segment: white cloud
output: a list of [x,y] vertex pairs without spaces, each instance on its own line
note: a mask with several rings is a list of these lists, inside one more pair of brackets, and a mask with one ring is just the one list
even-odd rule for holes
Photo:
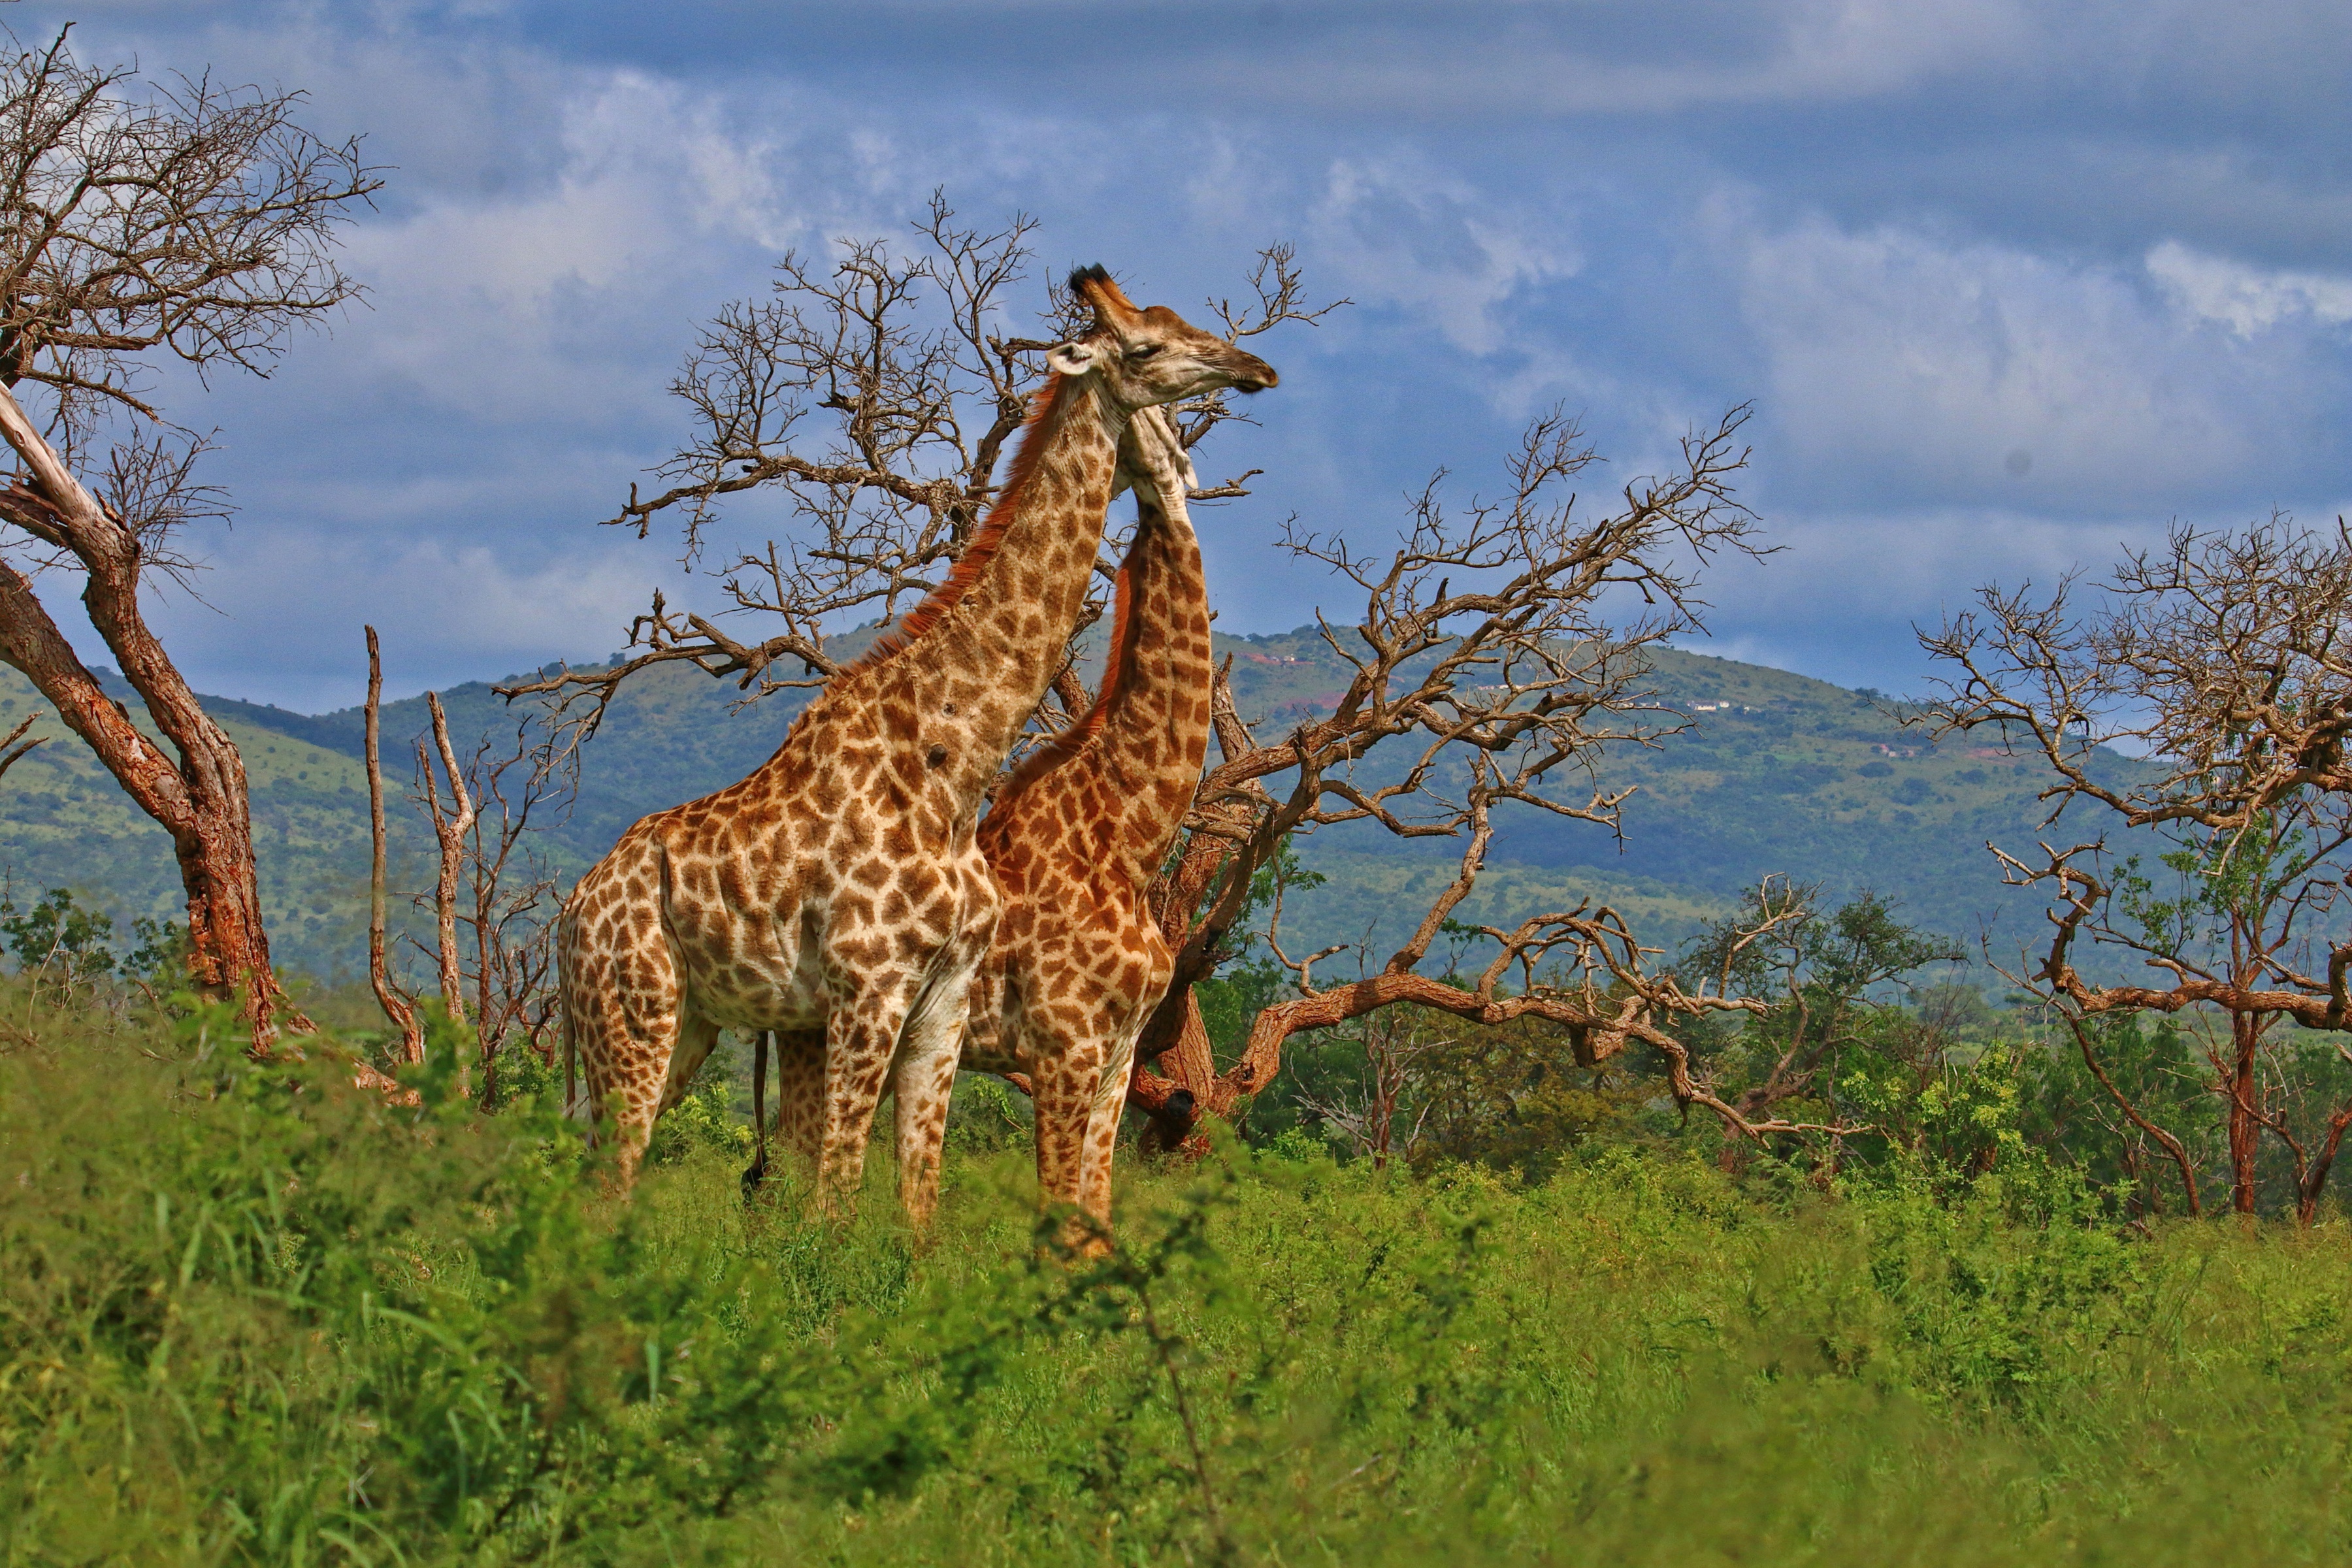
[[1505,340],[1497,308],[1525,286],[1577,273],[1582,258],[1564,237],[1537,234],[1521,215],[1498,205],[1464,180],[1418,158],[1396,156],[1335,161],[1307,218],[1316,258],[1359,304],[1394,306],[1425,319],[1453,344],[1473,354],[1493,353]]
[[2179,306],[2199,318],[2223,325],[2243,339],[2300,319],[2329,327],[2352,322],[2352,276],[2268,269],[2199,252],[2177,241],[2168,240],[2151,248],[2145,258],[2147,271]]
[[2170,250],[2149,266],[2166,286],[2151,290],[2132,268],[2077,261],[1985,242],[1948,243],[1924,232],[1889,226],[1852,233],[1818,218],[1769,230],[1737,199],[1717,199],[1708,218],[1738,268],[1741,307],[1768,360],[1770,416],[1808,485],[1821,496],[1875,490],[1890,504],[1937,500],[2123,512],[2194,505],[2215,486],[2241,485],[2255,465],[2288,468],[2314,460],[2309,421],[2334,395],[2291,331],[2250,338],[2254,327],[2285,326],[2292,315],[2325,322],[2344,300],[2331,280],[2252,273]]
[[638,358],[633,326],[651,300],[669,299],[679,277],[709,271],[714,248],[734,262],[782,248],[804,234],[781,191],[773,141],[723,127],[715,110],[680,85],[618,71],[562,103],[551,176],[507,195],[432,193],[414,212],[362,226],[349,246],[352,270],[377,280],[365,357],[414,386],[427,402],[500,421],[537,416],[562,418],[611,391],[581,384],[583,365],[614,370]]

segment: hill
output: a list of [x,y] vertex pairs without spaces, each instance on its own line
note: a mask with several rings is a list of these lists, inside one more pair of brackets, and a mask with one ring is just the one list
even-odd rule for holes
[[[1900,900],[1913,921],[1969,941],[2005,902],[1985,841],[2030,845],[2042,816],[2033,766],[1983,746],[1933,747],[1895,725],[1872,696],[1769,668],[1676,650],[1658,652],[1654,686],[1691,724],[1654,749],[1619,747],[1597,764],[1602,783],[1634,785],[1622,846],[1603,829],[1527,808],[1500,820],[1489,871],[1465,917],[1501,921],[1593,898],[1622,909],[1646,937],[1670,946],[1731,906],[1741,889],[1769,873],[1822,881],[1834,897],[1865,887]],[[205,700],[247,754],[266,903],[281,962],[327,977],[353,971],[363,949],[367,842],[361,710],[309,716],[235,700]],[[568,816],[550,823],[544,848],[561,873],[591,864],[638,816],[739,779],[769,755],[807,696],[793,692],[739,710],[736,690],[682,665],[650,670],[625,691],[583,753],[580,795]],[[0,782],[0,868],[18,891],[72,886],[121,917],[173,913],[179,897],[167,838],[131,806],[87,752],[51,722],[52,740]],[[1328,884],[1299,898],[1286,918],[1301,942],[1393,942],[1448,872],[1458,848],[1448,840],[1404,842],[1360,825],[1318,835],[1301,851]],[[1267,736],[1331,704],[1347,679],[1345,667],[1309,627],[1274,637],[1221,637],[1243,712]],[[510,736],[520,717],[481,681],[441,694],[457,732],[474,741]],[[384,705],[387,781],[403,787],[428,717],[421,696]],[[424,886],[431,839],[413,814],[394,809],[394,886]],[[14,672],[0,671],[0,723],[13,723],[35,696]],[[2101,765],[2119,773],[2137,765],[2111,755]]]

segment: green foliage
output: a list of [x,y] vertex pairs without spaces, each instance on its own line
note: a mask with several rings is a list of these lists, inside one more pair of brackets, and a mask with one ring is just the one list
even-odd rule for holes
[[37,972],[69,984],[112,975],[117,963],[112,948],[113,921],[109,916],[81,910],[69,889],[53,889],[22,910],[11,900],[0,900],[0,935],[19,973]]
[[685,1097],[656,1121],[646,1154],[652,1163],[675,1163],[704,1151],[734,1160],[749,1159],[755,1144],[751,1127],[735,1118],[733,1084],[734,1049],[723,1037],[698,1069]]
[[951,1097],[946,1134],[947,1147],[961,1153],[992,1153],[1010,1150],[1027,1150],[1034,1147],[1034,1115],[1033,1106],[1001,1079],[969,1072],[960,1076]]
[[1592,1146],[1538,1185],[1467,1166],[1377,1173],[1294,1138],[1275,1159],[1226,1151],[1198,1174],[1123,1173],[1120,1246],[1100,1260],[1062,1259],[1016,1195],[1021,1153],[957,1158],[938,1237],[919,1251],[891,1227],[878,1180],[861,1224],[824,1226],[739,1198],[733,1157],[691,1148],[619,1205],[548,1106],[480,1117],[428,1069],[424,1107],[400,1110],[351,1090],[321,1041],[306,1066],[253,1067],[219,1012],[194,1015],[168,1035],[106,1015],[48,1016],[0,1073],[0,1549],[10,1562],[1063,1563],[1458,1562],[2068,1563],[2333,1560],[2352,1525],[2338,1472],[2352,1417],[2338,1391],[2352,1364],[2351,1235],[2174,1225],[2129,1240],[2082,1194],[2018,1199],[2003,1133],[2032,1096],[1993,1067],[1937,1102],[1927,1141],[2000,1143],[1992,1171],[1952,1188],[1895,1161],[1778,1199],[1666,1151]]
[[114,919],[103,912],[83,908],[71,889],[57,887],[22,909],[7,897],[0,897],[0,942],[15,963],[16,973],[68,993],[85,991],[102,981],[118,979],[165,993],[183,983],[186,974],[187,937],[178,923],[137,917],[131,921],[133,947],[118,953]]
[[1641,1144],[1650,1138],[1656,1086],[1618,1062],[1594,1069],[1579,1065],[1567,1032],[1529,1018],[1493,1030],[1459,1031],[1455,1043],[1432,1063],[1423,1104],[1429,1112],[1412,1161],[1423,1171],[1447,1162],[1476,1163],[1539,1181],[1598,1142]]

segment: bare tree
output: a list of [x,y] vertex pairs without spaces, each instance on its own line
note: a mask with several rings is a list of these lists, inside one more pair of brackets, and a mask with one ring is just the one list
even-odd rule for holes
[[[1489,1024],[1529,1012],[1591,1031],[1612,1051],[1629,1038],[1620,1007],[1595,990],[1645,969],[1648,958],[1610,910],[1577,909],[1487,931],[1497,955],[1469,993],[1420,971],[1432,944],[1475,888],[1494,835],[1493,812],[1508,803],[1617,831],[1627,791],[1601,784],[1597,766],[1610,745],[1655,745],[1687,721],[1649,693],[1646,647],[1702,626],[1696,573],[1720,550],[1759,553],[1752,516],[1733,499],[1729,482],[1748,457],[1737,438],[1747,411],[1735,408],[1713,428],[1686,438],[1676,470],[1624,486],[1622,509],[1587,518],[1568,485],[1597,460],[1574,423],[1557,410],[1532,421],[1509,459],[1505,494],[1449,510],[1438,475],[1420,495],[1402,544],[1381,555],[1359,553],[1341,537],[1287,528],[1282,543],[1296,555],[1323,563],[1363,596],[1352,626],[1318,616],[1325,643],[1354,673],[1329,713],[1266,743],[1242,720],[1223,675],[1211,704],[1219,756],[1206,773],[1181,848],[1153,890],[1153,904],[1177,957],[1174,984],[1142,1035],[1136,1099],[1171,1132],[1170,1103],[1223,1117],[1273,1079],[1285,1038],[1406,1000]],[[1402,837],[1461,838],[1460,866],[1377,974],[1324,991],[1311,984],[1313,955],[1285,963],[1301,995],[1260,1013],[1240,1060],[1218,1069],[1191,988],[1239,953],[1236,927],[1257,878],[1296,834],[1362,820]],[[1643,980],[1661,1014],[1636,1008],[1654,1029],[1681,1008],[1670,982]],[[1388,742],[1405,754],[1377,785],[1361,763]],[[1643,606],[1629,622],[1613,624],[1604,606],[1612,591]],[[1555,960],[1579,975],[1566,988],[1536,980],[1536,970]],[[1515,973],[1526,982],[1514,994],[1499,988]]]
[[[1645,648],[1701,624],[1696,573],[1720,550],[1762,553],[1729,482],[1746,460],[1740,408],[1685,441],[1674,471],[1622,487],[1622,506],[1588,515],[1570,486],[1596,460],[1573,421],[1556,411],[1534,420],[1511,457],[1504,493],[1454,510],[1437,476],[1419,499],[1395,551],[1365,554],[1338,533],[1286,524],[1280,544],[1346,582],[1363,607],[1323,634],[1354,675],[1331,713],[1265,742],[1250,731],[1221,676],[1212,700],[1220,756],[1205,775],[1181,846],[1151,897],[1178,959],[1174,986],[1145,1034],[1136,1099],[1178,1142],[1199,1113],[1226,1114],[1273,1078],[1284,1038],[1404,1000],[1491,1023],[1530,1013],[1581,1028],[1597,1059],[1643,1038],[1687,1068],[1672,1021],[1756,1003],[1678,986],[1610,910],[1582,907],[1489,931],[1501,954],[1468,990],[1418,973],[1432,941],[1474,887],[1492,836],[1492,812],[1507,802],[1615,829],[1624,795],[1595,782],[1604,747],[1653,744],[1685,721],[1647,693]],[[784,503],[787,532],[709,568],[734,615],[751,616],[769,635],[735,637],[713,619],[655,603],[631,627],[632,656],[605,669],[568,670],[501,690],[547,699],[583,740],[623,686],[649,666],[682,660],[757,696],[821,684],[838,668],[826,637],[852,619],[887,616],[929,589],[987,507],[999,459],[1045,374],[1040,352],[1063,331],[1066,301],[1048,293],[1034,338],[1014,333],[1006,303],[1028,268],[1029,219],[988,231],[962,226],[936,196],[906,252],[880,240],[843,240],[830,267],[788,256],[767,299],[728,305],[700,336],[671,388],[691,411],[694,433],[660,471],[667,488],[630,500],[608,523],[649,534],[657,519],[675,519],[682,560],[698,566],[715,547],[726,503],[759,490]],[[1459,875],[1380,972],[1349,986],[1314,989],[1309,959],[1294,965],[1301,994],[1260,1016],[1243,1060],[1219,1072],[1189,993],[1234,955],[1234,931],[1257,879],[1295,834],[1360,820],[1405,837],[1455,837],[1466,844]],[[1318,319],[1289,247],[1262,251],[1241,300],[1210,302],[1233,340]],[[1216,395],[1174,410],[1188,449],[1242,415]],[[1088,706],[1073,658],[1037,720],[1047,734]],[[1194,501],[1245,495],[1245,474],[1192,493]],[[1678,1068],[1677,1090],[1709,1104],[1706,1084]],[[1619,600],[1636,606],[1622,626],[1603,610]],[[1385,783],[1362,764],[1381,747]]]
[[[2192,1163],[2180,1139],[2131,1105],[2100,1065],[2087,1018],[2144,1010],[2181,1015],[2204,1032],[2215,1094],[2225,1102],[2233,1207],[2254,1211],[2259,1146],[2267,1132],[2289,1156],[2299,1216],[2311,1220],[2352,1117],[2352,1099],[2296,1119],[2293,1081],[2277,1068],[2280,1023],[2342,1037],[2352,1026],[2346,980],[2352,960],[2340,903],[2352,839],[2352,773],[2342,753],[2352,707],[2352,534],[2317,534],[2279,518],[2231,533],[2175,530],[2163,551],[2132,553],[2087,605],[2071,580],[2046,595],[1992,588],[1921,644],[1953,672],[1909,717],[1938,734],[1989,729],[2050,768],[2050,821],[2083,800],[2124,827],[2152,830],[2157,864],[2113,851],[2103,835],[2081,842],[2044,841],[2031,855],[1994,848],[2011,885],[2048,889],[2050,937],[2011,973],[2068,1023],[2093,1073],[2131,1121],[2166,1149],[2195,1205]],[[2086,946],[2143,970],[2143,984],[2104,984],[2083,970]],[[2099,750],[2116,745],[2151,760],[2128,771]]]
[[530,839],[533,816],[546,809],[559,793],[544,744],[525,724],[518,727],[511,750],[498,752],[485,737],[467,764],[467,778],[476,809],[464,851],[465,894],[472,991],[484,1104],[496,1103],[501,1092],[497,1060],[507,1045],[520,1037],[551,1067],[555,1048],[554,937],[559,882]]
[[457,932],[459,885],[467,857],[467,835],[476,824],[476,809],[450,736],[446,717],[437,692],[426,692],[433,742],[447,781],[451,801],[445,810],[434,767],[434,755],[421,737],[416,743],[418,799],[427,813],[438,847],[438,874],[433,899],[438,976],[444,1007],[450,1021],[462,1026],[466,1020],[464,973]]
[[424,1060],[423,1035],[414,1009],[414,998],[403,990],[391,973],[388,944],[387,826],[381,762],[380,712],[382,679],[379,639],[374,626],[365,626],[369,675],[364,713],[364,761],[369,787],[372,846],[369,958],[371,984],[381,1006],[399,1035],[399,1059],[411,1066]]
[[[188,899],[191,976],[205,994],[243,994],[257,1051],[268,1050],[285,1005],[270,966],[257,896],[245,771],[233,742],[204,710],[143,616],[139,589],[152,573],[184,578],[194,564],[176,543],[182,527],[221,508],[190,476],[204,440],[165,426],[142,375],[143,355],[163,353],[194,367],[266,371],[298,323],[317,320],[357,294],[331,254],[337,222],[381,184],[352,142],[324,143],[294,123],[301,96],[180,78],[161,87],[76,61],[62,31],[47,48],[20,49],[0,63],[0,430],[22,467],[0,498],[0,658],[26,674],[140,805],[172,835]],[[43,571],[80,581],[83,607],[164,741],[152,742],[102,690],[35,590]],[[38,387],[46,423],[29,416],[16,392]],[[76,472],[103,472],[102,501]],[[98,440],[125,428],[108,454],[91,458]]]
[[[555,1000],[551,983],[558,881],[530,839],[534,820],[559,793],[560,774],[545,740],[525,721],[502,753],[486,735],[461,764],[438,693],[428,692],[429,737],[416,740],[417,790],[411,797],[433,829],[437,848],[435,887],[415,901],[431,910],[436,940],[430,951],[447,1016],[466,1025],[469,994],[483,1102],[498,1100],[498,1054],[520,1034],[551,1066]],[[364,714],[372,830],[370,974],[378,1000],[397,1031],[400,1059],[413,1065],[424,1060],[424,1037],[411,995],[392,974],[388,925],[387,827],[380,756],[381,668],[376,632],[367,627],[371,677]]]

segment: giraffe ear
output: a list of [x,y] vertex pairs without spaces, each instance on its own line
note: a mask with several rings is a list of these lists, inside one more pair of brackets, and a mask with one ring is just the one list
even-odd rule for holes
[[1056,345],[1047,352],[1046,359],[1049,367],[1057,374],[1067,376],[1084,375],[1099,363],[1101,352],[1097,346],[1087,340],[1075,340]]

